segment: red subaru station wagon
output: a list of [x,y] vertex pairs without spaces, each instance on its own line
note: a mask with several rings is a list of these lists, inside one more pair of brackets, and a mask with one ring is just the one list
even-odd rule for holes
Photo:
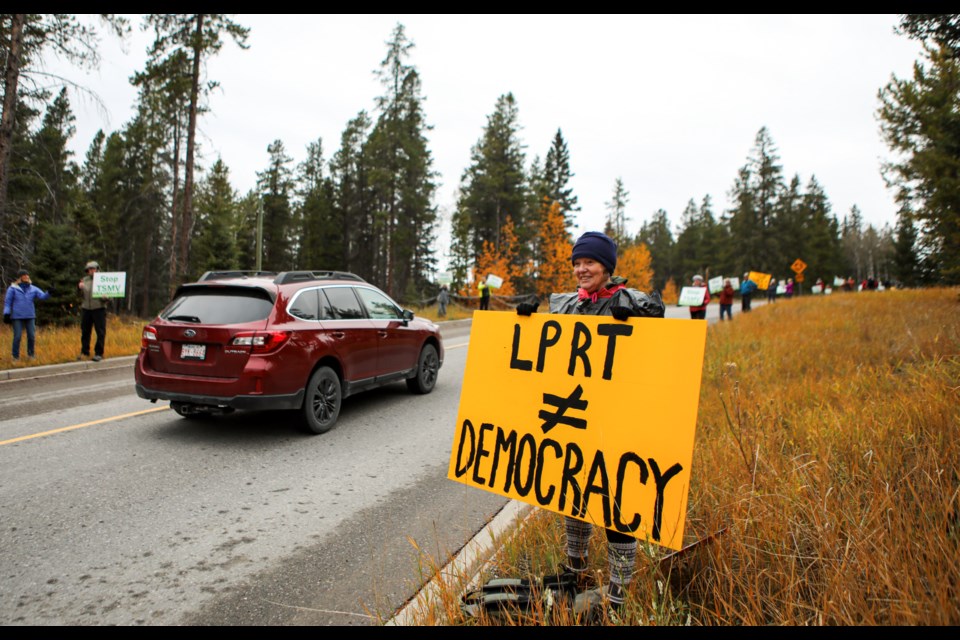
[[382,291],[352,273],[331,271],[247,272],[243,271],[206,272],[197,282],[181,285],[170,302],[144,330],[135,372],[137,395],[150,401],[167,400],[180,416],[229,413],[236,409],[300,410],[308,432],[324,433],[333,427],[339,415],[343,398],[360,391],[403,380],[412,392],[425,395],[434,389],[445,352],[438,325],[401,307]]

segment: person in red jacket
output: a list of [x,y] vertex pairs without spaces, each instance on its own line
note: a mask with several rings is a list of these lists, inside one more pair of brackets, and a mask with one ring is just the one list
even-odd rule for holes
[[730,280],[725,278],[719,297],[720,313],[720,320],[723,321],[725,313],[728,320],[732,320],[732,308],[735,292]]
[[705,289],[703,303],[699,306],[690,306],[690,313],[691,319],[706,319],[706,315],[707,305],[710,300],[710,295],[703,278],[701,275],[694,275],[692,281],[694,287],[702,287]]

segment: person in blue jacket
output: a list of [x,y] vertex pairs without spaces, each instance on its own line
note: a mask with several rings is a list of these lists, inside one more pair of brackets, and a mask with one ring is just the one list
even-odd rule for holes
[[753,281],[748,278],[750,272],[745,272],[743,278],[740,289],[742,305],[742,312],[749,312],[751,309],[752,295],[756,292],[758,287]]
[[35,359],[35,301],[48,299],[51,294],[32,284],[28,270],[22,268],[18,273],[18,279],[8,287],[5,297],[4,308],[4,322],[13,326],[12,355],[14,361],[19,360],[22,336],[25,330],[27,337],[27,355],[29,359]]

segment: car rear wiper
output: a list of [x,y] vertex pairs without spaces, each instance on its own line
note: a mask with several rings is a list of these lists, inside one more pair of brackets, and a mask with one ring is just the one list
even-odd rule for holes
[[200,318],[196,316],[184,315],[172,315],[165,319],[172,321],[181,321],[195,323],[201,323]]

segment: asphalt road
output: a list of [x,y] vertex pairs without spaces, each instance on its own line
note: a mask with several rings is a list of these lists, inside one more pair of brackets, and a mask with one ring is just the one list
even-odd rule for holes
[[290,413],[242,412],[216,419],[188,420],[175,415],[164,403],[151,404],[134,394],[131,359],[104,360],[97,368],[50,368],[33,374],[54,374],[0,382],[0,625],[377,625],[388,621],[454,553],[484,527],[506,502],[503,498],[446,480],[468,335],[447,337],[447,357],[434,392],[426,397],[410,394],[402,383],[347,399],[337,427],[318,437],[304,434]]

